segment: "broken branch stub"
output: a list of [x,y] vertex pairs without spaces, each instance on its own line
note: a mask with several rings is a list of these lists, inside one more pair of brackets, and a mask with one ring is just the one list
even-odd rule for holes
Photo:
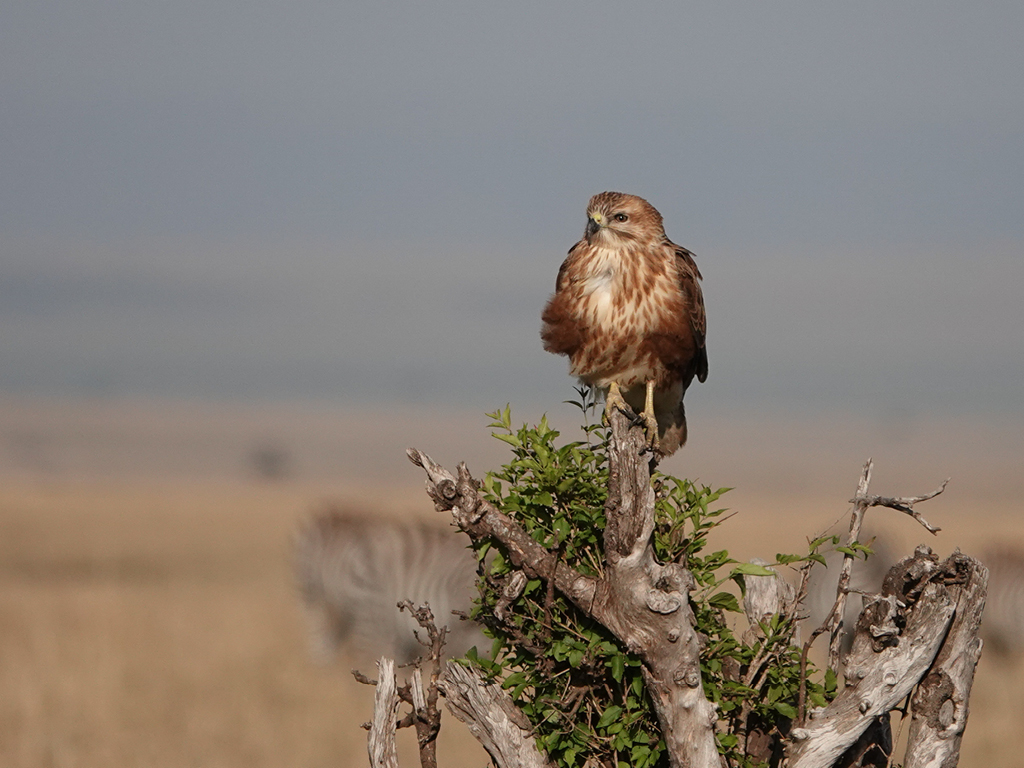
[[396,732],[396,717],[399,705],[394,660],[382,657],[378,664],[379,671],[374,700],[374,716],[368,738],[368,750],[371,768],[398,768],[398,762],[395,736]]
[[934,663],[912,698],[912,718],[904,768],[952,768],[957,765],[962,737],[969,714],[968,704],[975,671],[982,650],[982,642],[978,635],[988,584],[988,570],[978,561],[956,552],[947,562],[954,569],[948,578],[951,591],[957,593],[955,616],[944,643]]

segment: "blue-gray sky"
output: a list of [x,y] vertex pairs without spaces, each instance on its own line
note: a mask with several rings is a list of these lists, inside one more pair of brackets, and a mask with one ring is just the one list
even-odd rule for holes
[[1024,5],[1018,2],[417,3],[190,0],[167,2],[16,0],[0,11],[0,391],[24,393],[293,398],[497,405],[507,402],[556,403],[570,394],[565,362],[540,350],[538,317],[564,253],[582,232],[586,199],[605,188],[642,194],[663,212],[670,237],[694,250],[705,277],[711,378],[687,397],[711,407],[1024,412]]

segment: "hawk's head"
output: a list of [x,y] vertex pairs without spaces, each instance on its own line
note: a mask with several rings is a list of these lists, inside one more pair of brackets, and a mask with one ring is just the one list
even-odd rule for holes
[[653,245],[665,238],[662,218],[658,211],[645,200],[637,196],[616,192],[603,192],[592,197],[587,208],[588,221],[584,237],[592,244],[613,247],[620,245]]

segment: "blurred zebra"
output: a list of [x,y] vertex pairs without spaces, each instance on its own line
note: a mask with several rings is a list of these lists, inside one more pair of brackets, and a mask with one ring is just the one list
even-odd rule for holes
[[985,608],[980,628],[980,634],[987,644],[985,649],[1004,657],[1021,657],[1024,653],[1024,551],[1006,546],[993,546],[985,551],[979,559],[989,570],[989,582]]
[[414,659],[424,650],[413,633],[426,637],[411,616],[395,607],[398,602],[407,599],[417,606],[428,602],[438,626],[448,625],[449,631],[445,650],[448,657],[461,656],[475,644],[484,652],[487,642],[475,623],[454,617],[451,610],[470,611],[476,592],[476,561],[466,538],[451,531],[420,524],[384,521],[349,512],[330,510],[315,515],[298,533],[296,544],[296,565],[299,583],[312,633],[312,652],[319,661],[329,661],[343,644],[361,663],[386,655],[403,664]]

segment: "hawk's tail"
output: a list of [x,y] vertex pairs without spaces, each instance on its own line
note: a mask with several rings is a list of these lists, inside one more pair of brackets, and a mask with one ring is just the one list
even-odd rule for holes
[[686,443],[687,435],[687,427],[683,403],[681,399],[673,410],[660,410],[656,408],[656,414],[659,430],[659,444],[657,452],[659,456],[663,458],[671,455]]

